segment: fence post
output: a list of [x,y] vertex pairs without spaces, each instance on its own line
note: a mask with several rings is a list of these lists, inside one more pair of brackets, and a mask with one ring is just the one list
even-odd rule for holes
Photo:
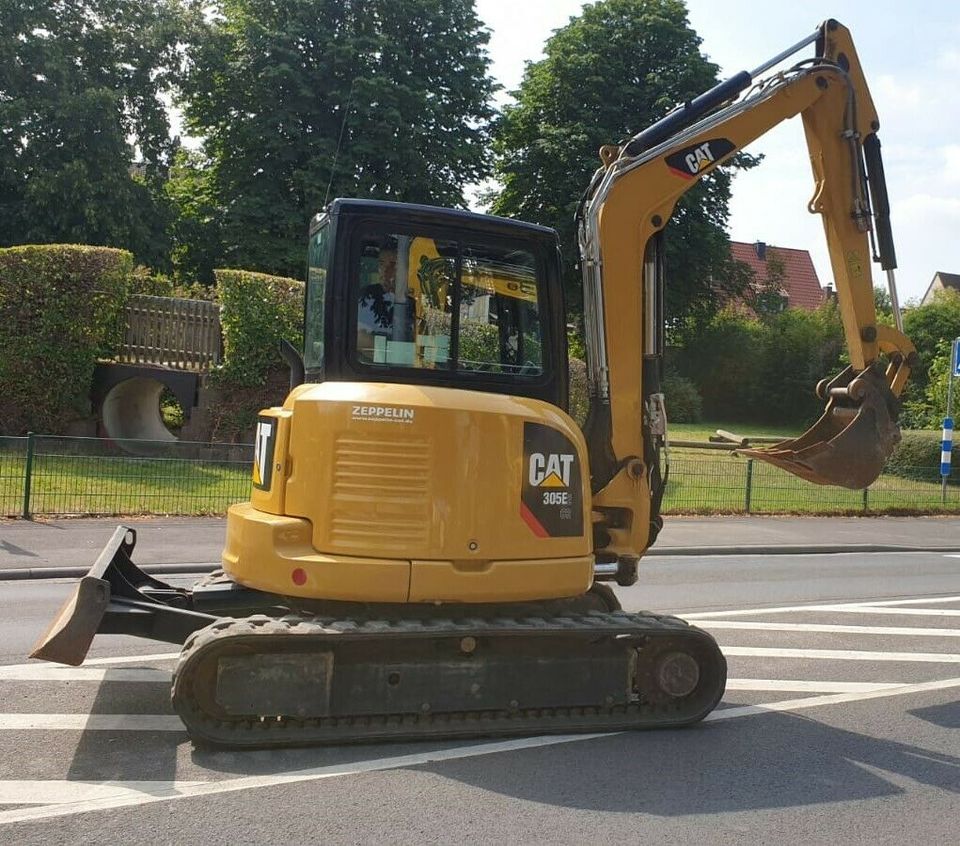
[[745,499],[745,512],[749,514],[751,510],[752,484],[754,459],[748,457],[746,464],[746,476]]
[[866,486],[863,490],[863,510],[865,511],[869,510],[868,501],[868,489]]
[[22,509],[22,519],[30,519],[30,509],[32,470],[35,446],[35,436],[33,432],[28,432],[27,437],[27,451],[25,467]]

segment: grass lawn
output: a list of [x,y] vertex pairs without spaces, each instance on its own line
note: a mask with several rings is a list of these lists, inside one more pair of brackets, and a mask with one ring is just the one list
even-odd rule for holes
[[[707,513],[730,512],[811,514],[815,513],[918,512],[960,511],[960,484],[948,485],[946,504],[941,503],[941,486],[938,467],[929,467],[929,481],[917,481],[888,474],[883,475],[865,492],[811,484],[762,461],[748,461],[729,452],[676,447],[672,450],[671,473],[662,509],[668,513]],[[733,423],[703,423],[693,424],[670,424],[671,439],[682,441],[706,441],[719,429],[743,436],[790,438],[802,433],[799,428]]]

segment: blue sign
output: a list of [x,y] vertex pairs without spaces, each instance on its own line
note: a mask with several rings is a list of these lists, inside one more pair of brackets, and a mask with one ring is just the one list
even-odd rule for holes
[[940,470],[941,476],[945,478],[949,476],[951,471],[951,463],[954,422],[952,418],[946,417],[943,422],[941,453],[941,466]]
[[953,342],[952,373],[952,377],[960,377],[960,337]]

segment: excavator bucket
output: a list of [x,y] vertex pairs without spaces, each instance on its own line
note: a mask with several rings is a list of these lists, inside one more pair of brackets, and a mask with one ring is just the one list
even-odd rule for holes
[[785,440],[766,448],[737,450],[738,454],[765,461],[815,484],[839,486],[857,490],[865,488],[876,480],[901,437],[896,421],[899,405],[881,370],[871,367],[857,373],[849,367],[834,379],[818,386],[818,393],[828,401],[824,413],[814,425],[798,438]]

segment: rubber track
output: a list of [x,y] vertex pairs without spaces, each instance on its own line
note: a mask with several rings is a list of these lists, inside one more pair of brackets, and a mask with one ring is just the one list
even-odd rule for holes
[[[548,617],[405,620],[401,621],[252,616],[238,620],[224,619],[196,632],[186,641],[173,677],[173,704],[196,744],[225,748],[242,748],[339,744],[364,742],[527,735],[677,727],[698,722],[712,711],[724,693],[727,663],[711,635],[675,617],[618,611]],[[691,639],[701,653],[706,650],[714,664],[701,672],[701,681],[713,679],[713,691],[697,693],[698,708],[690,713],[688,699],[656,703],[637,702],[626,705],[450,712],[299,719],[292,717],[227,717],[203,713],[193,694],[193,679],[206,656],[215,658],[224,641],[255,643],[262,638],[311,638],[321,648],[340,639],[359,640],[406,637],[427,638],[468,635],[474,637],[624,636],[635,636],[639,650],[648,641],[666,637]]]

